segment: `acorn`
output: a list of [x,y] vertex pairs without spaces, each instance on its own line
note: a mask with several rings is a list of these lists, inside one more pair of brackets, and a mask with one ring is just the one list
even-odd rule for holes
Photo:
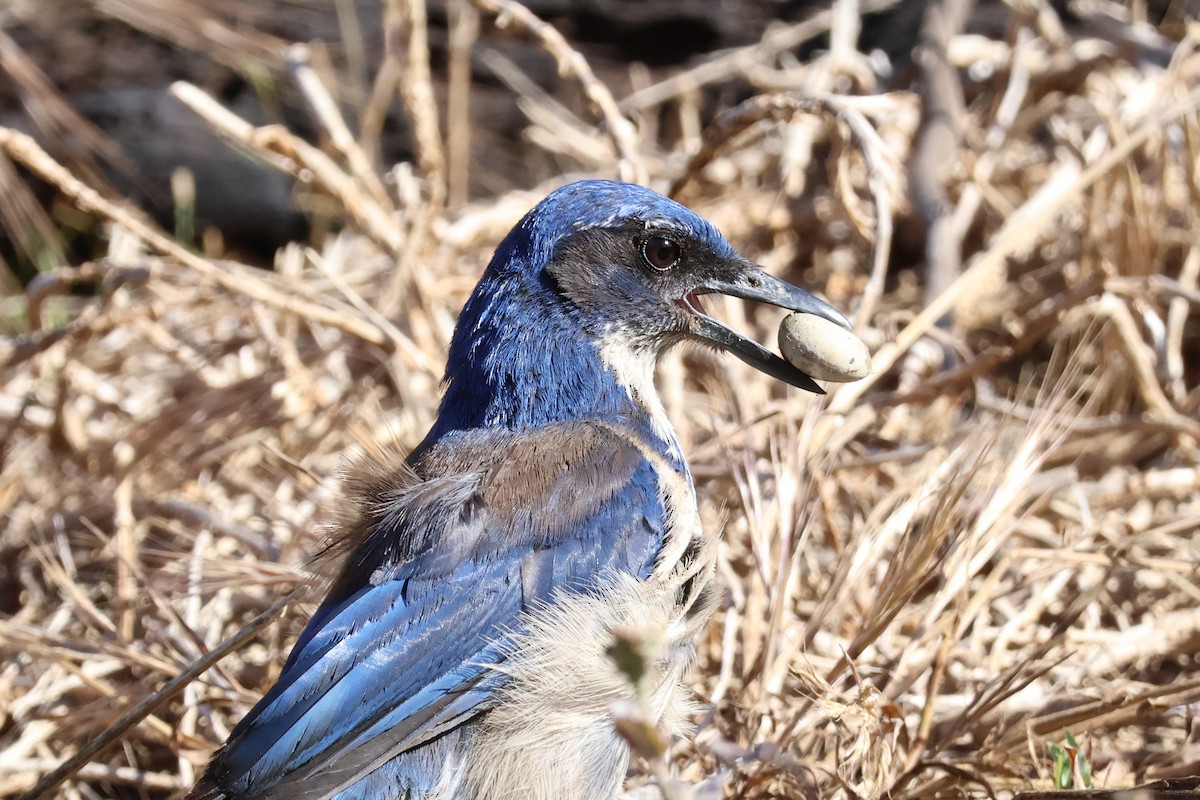
[[865,378],[871,371],[871,358],[867,347],[857,336],[833,322],[811,314],[793,313],[784,319],[779,328],[779,347],[784,358],[812,378],[835,382],[850,382]]

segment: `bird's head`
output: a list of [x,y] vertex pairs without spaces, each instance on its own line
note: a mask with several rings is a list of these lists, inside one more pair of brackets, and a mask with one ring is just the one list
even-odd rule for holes
[[669,345],[689,340],[725,349],[760,371],[797,387],[820,393],[818,385],[801,370],[706,314],[699,298],[714,293],[767,303],[796,312],[813,314],[848,328],[848,322],[837,310],[806,291],[773,277],[738,253],[710,222],[678,203],[641,186],[605,181],[583,181],[557,189],[530,212],[500,247],[490,269],[496,277],[566,306],[573,319],[596,341],[655,356]]

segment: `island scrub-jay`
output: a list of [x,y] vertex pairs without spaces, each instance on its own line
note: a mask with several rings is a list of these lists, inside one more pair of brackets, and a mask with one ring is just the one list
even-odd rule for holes
[[840,313],[803,290],[771,277],[737,253],[711,224],[678,203],[636,185],[589,180],[562,187],[531,210],[500,245],[460,317],[449,350],[445,393],[435,425],[400,468],[373,472],[350,486],[356,512],[333,536],[345,556],[339,575],[292,650],[277,683],[237,726],[191,795],[199,799],[612,800],[621,788],[630,755],[613,727],[612,706],[634,691],[606,654],[615,630],[652,630],[664,646],[651,675],[651,711],[668,733],[683,729],[686,704],[680,678],[693,657],[693,637],[713,612],[715,535],[701,530],[690,472],[652,381],[656,360],[665,349],[684,340],[711,344],[792,385],[819,392],[811,377],[705,314],[698,297],[715,292],[768,303],[847,325]]

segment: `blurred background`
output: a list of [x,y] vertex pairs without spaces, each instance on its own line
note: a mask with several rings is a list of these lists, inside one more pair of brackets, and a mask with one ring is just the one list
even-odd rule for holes
[[[925,798],[1150,787],[1149,792],[1194,792],[1200,765],[1200,126],[1200,5],[1194,0],[529,0],[0,0],[0,796],[182,798],[213,749],[273,679],[316,594],[270,613],[266,627],[244,627],[307,578],[338,497],[339,466],[348,455],[393,459],[421,439],[436,411],[446,347],[458,311],[502,235],[551,188],[585,176],[630,179],[670,194],[713,220],[744,253],[844,309],[874,353],[875,374],[817,397],[789,390],[731,359],[689,350],[665,358],[658,383],[693,466],[706,524],[721,531],[725,603],[700,646],[695,737],[636,763],[630,785],[649,783],[661,758],[680,776],[679,798]],[[715,313],[772,347],[781,314],[728,302]],[[236,651],[175,690],[167,684],[244,630]],[[121,715],[152,696],[162,703],[132,720]]]

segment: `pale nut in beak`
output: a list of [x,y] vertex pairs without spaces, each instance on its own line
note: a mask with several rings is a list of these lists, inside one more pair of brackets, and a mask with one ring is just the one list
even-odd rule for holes
[[855,335],[837,324],[816,315],[804,313],[793,313],[786,317],[780,325],[778,341],[781,353],[788,362],[815,379],[837,382],[849,382],[862,379],[871,373],[871,357],[866,345]]

